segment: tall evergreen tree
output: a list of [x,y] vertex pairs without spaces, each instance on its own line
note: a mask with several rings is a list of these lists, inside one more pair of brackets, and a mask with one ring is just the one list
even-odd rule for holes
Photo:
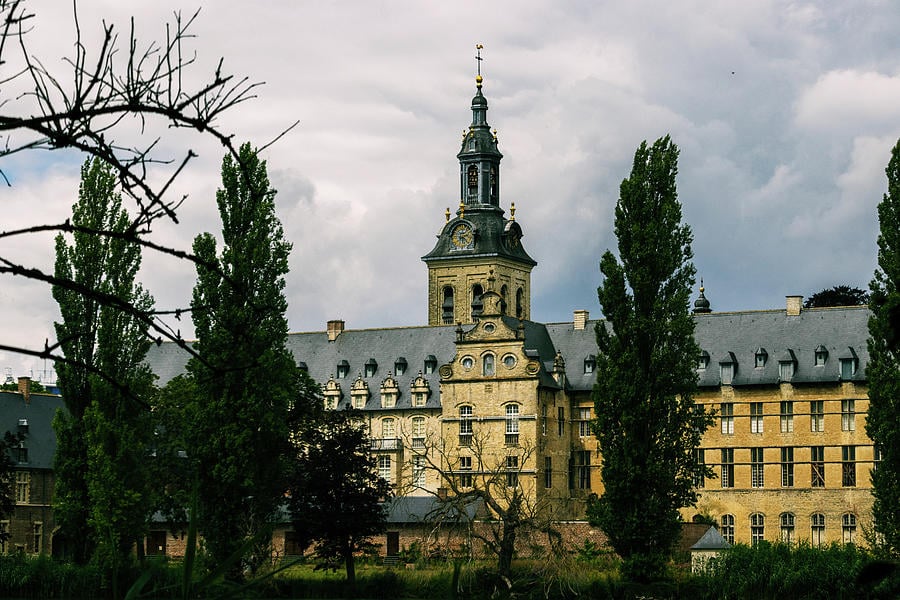
[[[55,276],[100,293],[94,298],[59,285],[52,290],[63,320],[55,324],[57,336],[69,362],[57,364],[58,379],[68,413],[59,413],[54,423],[57,435],[55,512],[61,539],[73,559],[82,563],[92,558],[113,577],[112,584],[130,558],[133,545],[141,538],[147,518],[146,482],[143,478],[147,449],[146,400],[153,378],[143,360],[150,343],[145,324],[115,306],[117,301],[144,312],[152,309],[152,299],[135,280],[141,263],[140,247],[123,236],[131,223],[116,191],[117,177],[111,168],[97,158],[84,163],[78,199],[73,208],[72,223],[76,229],[72,245],[61,235],[56,238]],[[108,303],[96,299],[103,294],[115,300]]]
[[[193,248],[200,261],[191,305],[198,340],[195,347],[202,360],[192,359],[187,368],[197,388],[197,404],[190,434],[190,451],[198,463],[199,524],[212,560],[219,563],[239,550],[245,541],[255,536],[264,540],[285,488],[285,463],[289,447],[287,413],[290,403],[300,395],[296,364],[287,348],[286,300],[283,293],[291,245],[284,240],[283,229],[275,213],[275,191],[270,188],[266,167],[248,143],[240,147],[238,161],[228,154],[222,164],[222,187],[217,193],[224,247],[218,256],[215,239],[208,233],[197,236]],[[241,578],[241,567],[238,563],[229,575],[232,580]]]
[[878,207],[880,230],[878,238],[878,265],[871,283],[869,305],[872,312],[869,322],[870,339],[868,344],[869,360],[866,371],[870,402],[866,423],[867,433],[881,453],[881,461],[872,472],[875,528],[881,534],[888,549],[895,554],[900,553],[900,141],[894,146],[887,170],[888,189]]
[[593,393],[597,417],[595,427],[602,454],[603,494],[589,503],[589,518],[603,529],[616,552],[623,558],[622,574],[630,580],[645,581],[662,576],[671,550],[680,533],[679,509],[695,502],[694,480],[706,471],[694,454],[712,417],[692,401],[696,386],[696,362],[700,351],[693,338],[694,322],[689,310],[690,291],[694,280],[690,228],[682,223],[682,213],[676,190],[678,149],[667,135],[648,147],[645,141],[636,151],[630,176],[622,182],[615,212],[615,227],[621,264],[609,250],[603,255],[600,265],[604,280],[597,293],[607,323],[599,323],[596,330],[599,348],[597,380]]

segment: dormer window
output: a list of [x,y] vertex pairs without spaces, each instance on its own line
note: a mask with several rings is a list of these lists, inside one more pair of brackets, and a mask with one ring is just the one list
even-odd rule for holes
[[765,367],[767,361],[768,355],[767,351],[761,347],[756,350],[755,355],[755,368],[761,368]]
[[734,375],[736,371],[737,363],[734,354],[730,352],[728,352],[725,358],[719,361],[720,369],[720,379],[722,385],[732,385]]
[[410,389],[412,404],[413,407],[425,407],[430,393],[430,386],[428,380],[425,379],[420,372],[418,377],[414,381]]
[[361,410],[365,408],[367,402],[369,397],[369,390],[368,383],[359,377],[354,383],[351,389],[351,404],[353,408]]
[[365,369],[365,377],[370,378],[374,376],[377,370],[377,363],[374,358],[369,358],[366,362],[364,367]]
[[408,365],[407,360],[403,357],[399,357],[394,364],[394,374],[398,376],[404,375],[407,369]]
[[424,374],[433,374],[437,367],[437,358],[433,355],[427,355],[424,362]]
[[340,384],[332,378],[326,383],[323,392],[325,409],[330,410],[337,410],[342,394]]
[[298,369],[303,371],[307,373],[309,371],[307,363],[303,361],[299,361],[297,364]]
[[380,392],[381,396],[381,404],[382,408],[392,408],[396,407],[399,396],[399,388],[395,379],[389,376],[382,383]]
[[350,366],[347,360],[341,360],[337,366],[337,378],[340,379],[347,378],[350,371]]
[[815,350],[815,366],[824,366],[827,360],[828,356],[828,351],[823,345],[819,345]]
[[595,372],[596,366],[596,358],[592,355],[588,355],[584,360],[584,374],[591,374]]
[[839,357],[840,367],[840,374],[841,380],[850,380],[855,375],[858,364],[858,359],[854,349],[852,347],[848,347]]
[[699,357],[698,362],[698,370],[704,370],[708,367],[710,360],[710,356],[708,352],[704,350],[702,350]]
[[784,382],[790,381],[794,375],[797,362],[795,355],[791,349],[787,349],[782,356],[779,357],[779,379]]

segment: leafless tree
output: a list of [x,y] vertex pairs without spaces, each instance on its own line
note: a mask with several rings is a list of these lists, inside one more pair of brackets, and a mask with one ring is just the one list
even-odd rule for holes
[[[39,223],[16,230],[0,231],[0,239],[20,238],[42,232],[81,232],[99,236],[120,236],[151,251],[198,262],[190,252],[155,242],[151,233],[160,219],[178,223],[178,211],[187,196],[174,196],[171,190],[174,181],[197,155],[189,148],[180,156],[167,156],[160,150],[162,138],[155,132],[185,130],[217,140],[225,151],[238,158],[231,134],[221,129],[220,116],[253,97],[259,84],[224,72],[222,59],[214,71],[194,86],[185,82],[195,80],[196,54],[189,49],[193,36],[190,29],[199,13],[184,18],[177,11],[160,41],[140,42],[132,20],[127,36],[121,36],[111,23],[102,23],[102,39],[97,48],[87,48],[78,16],[77,2],[73,2],[74,55],[64,60],[64,67],[55,72],[29,49],[29,37],[39,21],[24,0],[0,0],[0,159],[26,151],[72,149],[108,162],[116,171],[124,193],[134,202],[133,221],[125,233],[78,228],[69,222]],[[166,315],[180,318],[187,308],[143,312],[115,297],[82,286],[0,254],[0,274],[19,276],[72,290],[140,318],[157,341],[170,340],[185,345],[178,331],[164,321]],[[67,361],[60,351],[60,342],[45,341],[43,347],[28,348],[0,343],[0,349],[57,361]],[[14,185],[14,178],[0,164],[0,184]],[[129,134],[137,127],[137,142]],[[96,373],[110,381],[111,374]]]

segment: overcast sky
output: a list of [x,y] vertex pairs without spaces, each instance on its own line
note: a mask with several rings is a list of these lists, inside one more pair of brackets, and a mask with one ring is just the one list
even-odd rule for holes
[[[587,308],[597,318],[598,261],[604,249],[616,247],[611,224],[619,187],[639,143],[670,134],[680,149],[678,187],[686,221],[693,228],[695,263],[714,310],[782,308],[785,294],[809,294],[840,283],[866,288],[875,266],[876,206],[886,187],[884,169],[900,132],[900,12],[895,2],[638,1],[392,2],[227,1],[79,1],[79,20],[88,42],[96,41],[104,18],[126,37],[131,15],[140,40],[162,39],[173,10],[201,10],[193,30],[199,80],[223,57],[225,71],[263,83],[256,98],[227,113],[218,125],[259,146],[296,120],[301,124],[265,152],[279,214],[294,251],[286,287],[291,331],[323,330],[328,319],[343,318],[350,329],[425,324],[427,269],[419,258],[431,250],[447,209],[459,203],[456,154],[463,129],[470,123],[477,43],[484,44],[482,69],[489,122],[500,134],[503,209],[515,202],[525,248],[539,262],[532,275],[534,320],[550,322],[571,320],[573,309]],[[66,219],[77,193],[80,155],[42,152],[5,159],[1,166],[12,184],[1,189],[3,229]],[[201,155],[178,181],[174,194],[190,194],[176,226],[159,227],[154,238],[187,250],[196,233],[220,229],[214,199],[222,153],[211,141],[162,131],[161,151],[174,157],[189,147]],[[5,275],[0,286],[3,344],[41,348],[59,314],[46,287]],[[64,75],[74,36],[70,2],[34,0],[30,50],[52,70]],[[195,276],[191,266],[146,255],[141,278],[163,309],[188,305]],[[35,236],[0,245],[1,255],[51,270],[53,238]],[[51,367],[31,358],[0,352],[0,367],[17,376]],[[7,110],[28,111],[27,101],[21,101]],[[181,334],[192,336],[190,323],[182,322]]]

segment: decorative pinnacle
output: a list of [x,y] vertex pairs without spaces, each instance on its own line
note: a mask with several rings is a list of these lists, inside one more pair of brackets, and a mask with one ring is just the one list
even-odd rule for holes
[[510,213],[511,214],[510,219],[511,221],[515,221],[515,215],[516,209],[514,201],[512,204],[511,202]]
[[476,81],[477,87],[480,89],[482,86],[483,79],[481,75],[481,61],[483,60],[481,56],[481,51],[483,48],[483,44],[476,44],[476,52],[477,50],[476,58],[477,70]]
[[459,218],[462,219],[464,218],[465,205],[463,201],[464,200],[460,200],[459,209]]
[[450,207],[447,207],[445,213],[445,218],[446,222],[449,222],[451,216],[451,212],[449,208]]
[[699,290],[701,294],[704,293],[705,289],[704,286],[703,279],[701,276],[701,285]]
[[498,140],[497,133],[498,133],[496,128],[494,128],[492,134],[493,132],[493,141],[496,143]]

